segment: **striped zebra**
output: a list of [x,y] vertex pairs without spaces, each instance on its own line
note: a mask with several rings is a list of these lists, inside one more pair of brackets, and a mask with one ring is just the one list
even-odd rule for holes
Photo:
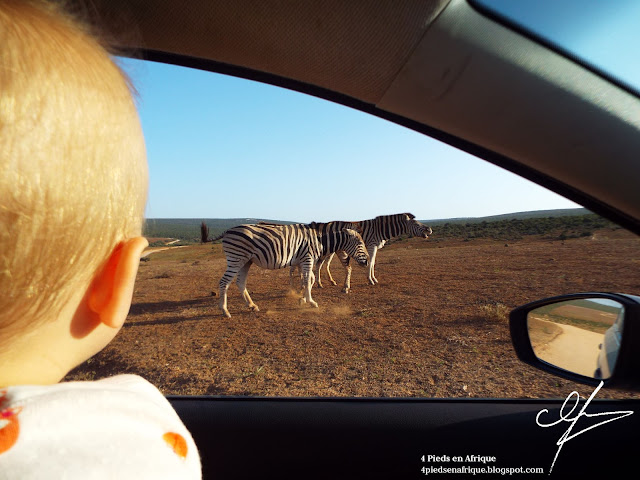
[[205,224],[201,226],[202,241],[207,242],[222,239],[222,246],[226,256],[227,268],[220,281],[220,308],[227,317],[231,316],[227,308],[227,293],[229,285],[235,279],[244,300],[251,310],[258,311],[258,307],[252,300],[246,288],[248,273],[252,263],[266,269],[278,269],[290,266],[299,266],[303,277],[304,294],[300,301],[318,307],[317,303],[311,298],[311,289],[314,283],[313,265],[321,258],[336,251],[344,251],[347,258],[352,257],[359,265],[366,266],[369,262],[369,256],[362,238],[358,232],[348,228],[323,231],[320,224],[313,223],[309,224],[280,225],[272,224],[256,224],[233,227],[210,241]]
[[[395,214],[379,216],[373,219],[356,222],[330,222],[328,228],[352,228],[360,233],[366,246],[370,259],[368,273],[368,282],[373,285],[378,283],[375,273],[375,260],[377,252],[390,239],[406,234],[427,239],[432,233],[432,229],[416,220],[414,215],[410,213]],[[345,269],[346,273],[343,289],[343,293],[350,293],[351,268],[348,255],[341,251],[337,251],[320,259],[317,265],[317,277],[318,286],[322,288],[321,279],[321,269],[325,263],[327,273],[332,284],[337,285],[330,273],[329,267],[334,255],[337,255]]]

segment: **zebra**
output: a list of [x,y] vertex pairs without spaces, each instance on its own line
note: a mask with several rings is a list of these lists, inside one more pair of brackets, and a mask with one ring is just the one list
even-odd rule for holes
[[[395,214],[378,216],[373,219],[355,222],[330,222],[326,228],[352,228],[360,233],[365,243],[370,259],[368,271],[368,280],[371,285],[379,283],[375,275],[375,260],[377,251],[383,247],[388,240],[406,234],[427,239],[432,233],[432,229],[416,220],[414,215],[410,213]],[[343,293],[349,293],[350,289],[351,268],[348,255],[340,251],[330,253],[317,262],[317,284],[322,289],[321,276],[321,270],[324,264],[332,284],[337,285],[330,273],[329,266],[336,253],[345,269],[346,273],[343,289]]]
[[266,269],[277,269],[298,265],[302,272],[304,292],[300,302],[309,304],[317,308],[318,304],[311,298],[311,289],[314,283],[313,267],[318,259],[338,250],[344,251],[348,258],[352,257],[360,266],[368,266],[369,256],[361,235],[357,231],[347,228],[324,231],[318,223],[285,225],[267,224],[249,224],[233,227],[210,241],[204,221],[201,227],[202,243],[222,239],[222,246],[226,256],[227,268],[219,283],[220,293],[219,306],[225,316],[231,318],[227,305],[227,292],[230,284],[236,277],[236,282],[245,302],[252,311],[259,311],[258,307],[252,300],[246,288],[248,273],[252,263]]

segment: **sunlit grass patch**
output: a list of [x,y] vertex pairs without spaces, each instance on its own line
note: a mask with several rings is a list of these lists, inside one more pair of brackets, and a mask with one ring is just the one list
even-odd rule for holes
[[486,304],[479,307],[481,313],[483,317],[490,320],[494,320],[498,321],[507,320],[511,309],[505,305],[501,303],[495,303],[491,304]]

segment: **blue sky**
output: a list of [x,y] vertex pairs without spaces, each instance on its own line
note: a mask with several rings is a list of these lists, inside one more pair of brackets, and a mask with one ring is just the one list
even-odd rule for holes
[[[520,211],[578,207],[574,203],[484,161],[400,126],[330,102],[280,88],[217,74],[138,60],[121,60],[139,92],[138,105],[146,141],[150,171],[150,195],[147,210],[148,218],[264,218],[305,222],[341,219],[354,220],[407,211],[422,219],[486,216]],[[544,17],[530,17],[540,25],[550,25],[553,33],[567,30],[554,11],[545,24]],[[583,39],[576,48],[588,48],[590,52],[601,51]],[[602,35],[612,42],[620,42],[616,35]],[[636,79],[639,73],[632,71],[624,74]],[[570,38],[587,38],[578,32]],[[592,22],[585,31],[596,28]]]
[[147,61],[125,60],[123,64],[138,90],[138,107],[145,136],[150,173],[150,187],[147,218],[264,218],[305,222],[316,221],[368,219],[383,214],[410,212],[422,219],[473,217],[539,209],[570,208],[576,205],[551,192],[484,161],[405,128],[349,108],[299,93],[242,79]]

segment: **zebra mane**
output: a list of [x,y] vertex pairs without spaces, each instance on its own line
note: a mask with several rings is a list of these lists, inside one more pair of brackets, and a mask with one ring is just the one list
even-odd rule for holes
[[410,220],[415,219],[415,215],[414,215],[410,213],[406,212],[404,213],[393,214],[385,215],[376,216],[374,220],[377,220],[387,218],[393,218],[407,216]]

